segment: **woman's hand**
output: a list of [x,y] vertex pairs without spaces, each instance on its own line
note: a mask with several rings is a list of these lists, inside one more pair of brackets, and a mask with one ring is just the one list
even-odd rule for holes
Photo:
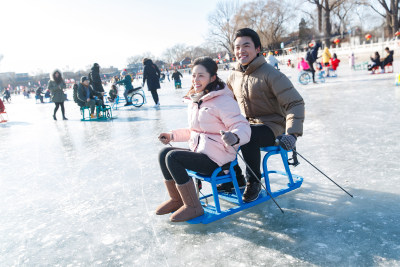
[[161,133],[158,138],[162,143],[166,145],[167,144],[169,144],[172,140],[172,134],[170,133]]

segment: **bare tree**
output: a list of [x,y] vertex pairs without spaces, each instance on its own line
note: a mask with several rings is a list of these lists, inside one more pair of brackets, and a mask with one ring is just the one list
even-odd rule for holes
[[260,36],[263,45],[272,49],[279,45],[284,35],[287,31],[285,26],[289,19],[294,16],[289,4],[285,4],[285,1],[279,0],[256,0],[243,5],[237,17],[238,25],[242,27],[250,27],[257,31]]
[[[398,12],[399,6],[399,0],[373,0],[369,1],[363,1],[386,20],[386,24],[385,31],[387,35],[388,36],[392,37],[399,29],[399,10]],[[376,7],[375,7],[377,3],[384,9],[384,13],[379,11]]]
[[132,57],[127,58],[127,61],[128,65],[132,65],[140,63],[142,63],[143,58],[149,58],[153,60],[157,60],[151,52],[144,52],[143,54],[131,56]]
[[344,37],[344,33],[347,29],[346,28],[346,24],[348,23],[348,19],[352,14],[351,10],[352,11],[358,6],[362,4],[362,2],[358,0],[345,0],[341,5],[337,6],[337,8],[333,11],[334,15],[338,18],[339,22],[339,31],[342,39]]
[[223,1],[219,1],[217,4],[216,10],[207,18],[211,27],[209,34],[209,40],[216,43],[221,47],[226,49],[229,52],[233,52],[234,48],[233,41],[235,32],[238,30],[237,24],[235,18],[238,13],[240,6],[238,0],[227,0]]
[[[345,2],[347,0],[306,0],[310,3],[313,4],[317,7],[318,23],[318,27],[319,31],[324,33],[325,39],[325,43],[329,48],[330,44],[330,37],[332,28],[331,23],[331,12],[337,8]],[[324,25],[322,22],[322,18],[324,22]],[[322,30],[322,24],[324,26]]]
[[185,56],[185,54],[187,50],[187,46],[184,44],[178,44],[166,49],[163,53],[163,57],[165,61],[169,63],[173,63],[182,60]]

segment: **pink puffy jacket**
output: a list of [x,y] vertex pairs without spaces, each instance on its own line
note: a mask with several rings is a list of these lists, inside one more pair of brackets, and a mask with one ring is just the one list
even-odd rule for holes
[[251,131],[250,126],[245,117],[241,115],[239,107],[234,98],[232,91],[225,87],[224,89],[213,91],[203,96],[199,101],[200,105],[191,101],[188,106],[188,112],[189,128],[173,130],[173,142],[180,142],[188,141],[190,150],[196,152],[203,153],[220,166],[232,161],[236,158],[236,153],[234,149],[225,145],[220,134],[220,130],[226,131],[230,131],[238,136],[240,140],[239,144],[235,145],[236,150],[239,146],[245,144],[250,141]]

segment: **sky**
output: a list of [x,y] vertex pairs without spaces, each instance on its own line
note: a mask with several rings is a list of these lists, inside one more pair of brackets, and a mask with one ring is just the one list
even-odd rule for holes
[[122,68],[126,65],[128,57],[150,51],[153,55],[160,57],[165,49],[179,43],[190,45],[200,45],[204,43],[208,30],[207,16],[216,8],[217,0],[203,0],[199,1],[191,0],[102,0],[0,0],[0,55],[4,56],[0,64],[0,72],[28,72],[32,74],[51,71],[56,68],[75,71],[83,69],[96,62],[105,67],[112,66]]

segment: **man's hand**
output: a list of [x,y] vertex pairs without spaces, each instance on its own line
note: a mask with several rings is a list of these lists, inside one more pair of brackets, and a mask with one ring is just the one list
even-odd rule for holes
[[87,98],[87,102],[90,102],[90,98]]
[[228,146],[232,146],[238,143],[239,141],[239,139],[236,134],[233,133],[228,131],[229,132],[220,131],[221,137],[224,143]]
[[289,151],[294,149],[296,145],[296,142],[297,138],[293,135],[288,135],[284,134],[277,137],[278,144],[285,150]]

